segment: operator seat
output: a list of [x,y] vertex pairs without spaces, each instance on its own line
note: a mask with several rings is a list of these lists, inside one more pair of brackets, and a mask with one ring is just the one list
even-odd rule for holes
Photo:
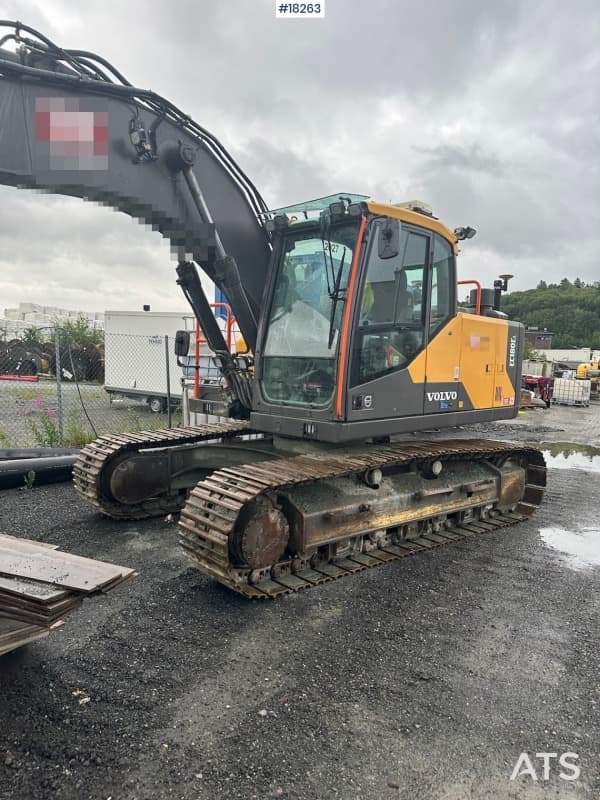
[[403,269],[396,271],[396,322],[412,322],[413,309],[412,296],[408,289],[406,271]]

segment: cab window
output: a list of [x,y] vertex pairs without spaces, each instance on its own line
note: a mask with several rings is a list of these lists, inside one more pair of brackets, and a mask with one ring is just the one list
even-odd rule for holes
[[398,247],[390,257],[382,257],[378,241],[383,232],[385,221],[378,221],[374,224],[365,279],[360,304],[359,326],[356,338],[351,381],[353,385],[366,382],[389,372],[406,367],[423,347],[426,315],[425,293],[430,236],[402,227],[398,239]]
[[433,256],[431,286],[431,307],[429,328],[430,338],[437,332],[448,319],[453,312],[454,288],[454,254],[448,241],[435,233],[433,245]]

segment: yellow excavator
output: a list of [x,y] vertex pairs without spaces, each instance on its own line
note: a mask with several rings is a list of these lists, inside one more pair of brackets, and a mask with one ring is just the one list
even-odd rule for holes
[[591,359],[589,363],[587,362],[582,363],[577,366],[576,375],[576,379],[581,380],[590,380],[590,399],[600,399],[600,358]]
[[[457,302],[458,243],[474,236],[472,227],[447,228],[422,202],[391,205],[346,192],[276,210],[269,209],[257,189],[214,136],[164,98],[133,86],[108,61],[85,50],[64,50],[22,23],[0,21],[7,32],[0,40],[0,182],[76,196],[107,204],[149,225],[169,240],[177,260],[177,279],[202,328],[224,380],[218,410],[228,421],[170,430],[104,436],[82,449],[74,470],[76,490],[102,513],[127,520],[180,511],[179,542],[197,567],[247,598],[264,598],[304,589],[422,551],[523,521],[540,505],[547,472],[539,450],[485,439],[420,440],[415,432],[513,418],[518,412],[524,327],[508,320],[499,307],[505,279],[484,290],[476,283],[465,306]],[[202,287],[198,270],[202,268],[227,297],[253,360],[230,353]],[[181,357],[190,352],[187,334],[181,331],[175,346]]]

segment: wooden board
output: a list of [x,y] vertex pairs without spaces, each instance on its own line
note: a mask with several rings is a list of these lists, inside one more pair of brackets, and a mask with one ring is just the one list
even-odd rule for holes
[[44,637],[49,634],[49,629],[42,627],[13,620],[0,618],[0,656],[13,650],[19,647]]
[[0,574],[31,579],[70,589],[75,589],[86,593],[102,590],[103,587],[125,579],[133,574],[133,570],[118,566],[42,547],[36,548],[27,542],[23,543],[16,539],[12,542],[0,541]]
[[135,575],[133,569],[61,552],[52,545],[0,534],[0,655],[22,645],[41,637],[50,629],[62,623],[63,617],[78,607],[84,598],[96,593],[109,591]]

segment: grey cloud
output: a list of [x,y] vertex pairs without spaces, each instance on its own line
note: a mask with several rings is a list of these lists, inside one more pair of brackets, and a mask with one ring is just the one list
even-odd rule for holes
[[439,170],[449,170],[470,173],[482,173],[492,175],[496,177],[501,177],[505,170],[501,159],[485,150],[480,144],[474,143],[460,146],[445,144],[441,144],[431,148],[417,146],[413,148],[415,152],[426,156],[424,160],[420,160],[421,168],[426,174],[439,174]]
[[[272,0],[184,1],[153,5],[151,13],[141,15],[136,5],[84,0],[76,7],[62,0],[47,5],[6,0],[3,14],[33,25],[64,46],[94,50],[111,61],[135,84],[163,94],[215,133],[240,162],[271,206],[341,190],[363,192],[385,201],[422,198],[451,226],[470,223],[480,230],[464,260],[485,275],[507,260],[520,280],[559,279],[565,274],[595,281],[598,234],[592,222],[600,212],[598,162],[600,123],[598,107],[600,8],[595,0],[577,0],[568,6],[558,0],[504,0],[500,3],[454,0],[433,5],[396,0],[372,0],[370,4],[328,0],[325,20],[300,22],[275,20]],[[16,296],[13,259],[1,254],[18,252],[19,272],[38,267],[29,291],[36,292],[51,272],[55,283],[49,290],[86,292],[86,272],[96,280],[85,296],[96,310],[138,296],[141,286],[167,302],[175,302],[170,253],[158,235],[140,229],[125,217],[81,204],[52,205],[13,190],[0,191],[0,297]],[[85,264],[85,270],[74,275],[74,264]]]

